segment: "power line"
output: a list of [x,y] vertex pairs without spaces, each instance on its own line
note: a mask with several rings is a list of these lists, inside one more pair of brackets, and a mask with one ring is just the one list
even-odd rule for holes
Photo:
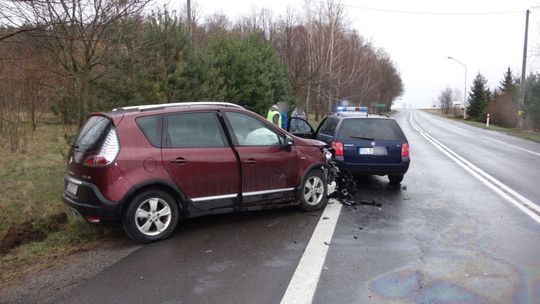
[[[495,11],[489,12],[485,11],[483,12],[479,11],[475,12],[452,12],[430,11],[423,11],[401,10],[378,8],[362,6],[343,4],[339,4],[340,6],[345,7],[365,10],[381,12],[397,14],[423,15],[453,16],[469,16],[492,15],[499,15],[518,14],[522,14],[524,10],[514,11]],[[320,3],[325,3],[324,1]]]

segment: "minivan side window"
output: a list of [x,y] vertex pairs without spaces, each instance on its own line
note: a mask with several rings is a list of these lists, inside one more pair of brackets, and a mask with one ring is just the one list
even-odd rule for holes
[[268,146],[281,145],[281,142],[277,134],[263,123],[252,117],[251,116],[235,112],[224,112],[232,128],[239,145],[242,146]]
[[140,117],[135,120],[137,124],[149,142],[155,147],[159,148],[161,145],[161,115],[153,115],[151,116]]
[[327,118],[323,123],[323,124],[320,128],[319,133],[322,134],[332,136],[334,136],[335,132],[335,130],[339,121],[339,119],[335,118]]
[[226,142],[221,127],[216,114],[211,112],[203,112],[199,113],[186,113],[167,115],[164,129],[164,147],[169,148],[207,148],[226,147]]

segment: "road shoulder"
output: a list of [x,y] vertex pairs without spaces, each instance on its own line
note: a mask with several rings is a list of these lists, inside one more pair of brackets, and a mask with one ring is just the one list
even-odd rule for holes
[[78,285],[137,250],[142,247],[126,239],[121,241],[109,241],[102,244],[96,244],[95,248],[67,255],[58,255],[53,257],[51,261],[46,262],[46,266],[37,268],[38,270],[28,272],[24,276],[13,281],[3,286],[0,290],[0,297],[2,303],[48,303],[53,301],[65,292]]
[[464,125],[473,127],[498,133],[500,133],[518,138],[525,139],[534,142],[540,142],[540,132],[528,131],[524,131],[516,129],[508,128],[501,127],[497,125],[490,125],[490,127],[486,127],[485,123],[460,119],[441,114],[438,110],[424,109],[423,111],[430,114],[441,118],[445,118],[452,121],[460,123]]

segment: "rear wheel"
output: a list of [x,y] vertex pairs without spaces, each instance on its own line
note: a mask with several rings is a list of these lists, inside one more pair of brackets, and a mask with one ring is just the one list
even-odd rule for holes
[[391,185],[392,184],[400,184],[402,181],[404,177],[404,175],[402,174],[400,175],[388,175],[388,177]]
[[300,208],[307,211],[317,210],[321,208],[326,204],[328,200],[327,195],[327,189],[326,180],[322,171],[318,170],[312,170],[306,174],[300,190],[299,196],[300,204]]
[[123,217],[123,228],[130,238],[139,243],[148,243],[164,239],[171,235],[177,225],[179,214],[178,205],[175,199],[168,193],[164,191],[156,189],[149,189],[138,194],[132,201]]

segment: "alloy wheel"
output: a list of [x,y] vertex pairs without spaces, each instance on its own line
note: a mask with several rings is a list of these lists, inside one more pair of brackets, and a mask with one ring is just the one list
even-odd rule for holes
[[322,180],[317,176],[310,176],[306,181],[304,185],[303,195],[306,202],[310,205],[318,205],[323,198],[324,192],[324,184]]
[[135,213],[135,222],[137,227],[140,232],[148,236],[154,236],[158,235],[167,229],[171,222],[171,210],[168,202],[160,198],[149,198],[142,202]]

